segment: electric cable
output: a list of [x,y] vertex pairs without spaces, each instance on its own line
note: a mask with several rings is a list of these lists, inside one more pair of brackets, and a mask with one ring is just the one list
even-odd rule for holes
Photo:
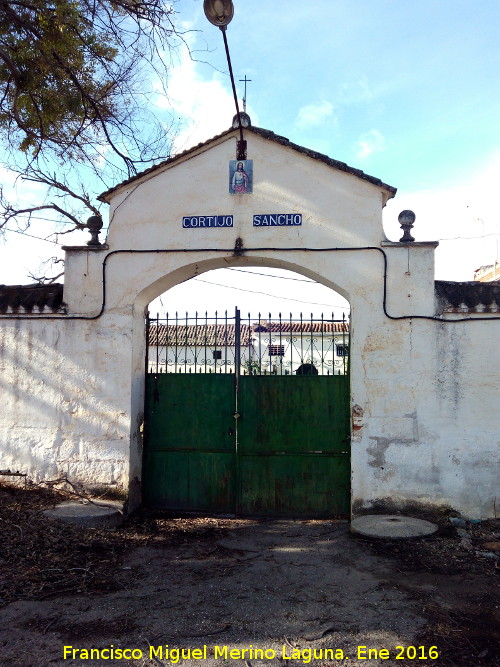
[[98,313],[92,316],[74,315],[43,315],[39,316],[27,315],[0,315],[0,319],[18,320],[22,319],[39,320],[83,320],[90,321],[99,319],[105,311],[106,305],[106,270],[108,259],[114,255],[123,254],[171,254],[178,253],[182,254],[197,253],[232,253],[232,256],[241,256],[248,252],[341,252],[374,251],[382,254],[384,267],[383,274],[383,295],[382,306],[384,315],[390,320],[409,320],[414,319],[434,321],[444,323],[474,322],[483,321],[489,322],[499,320],[500,317],[473,317],[449,319],[437,316],[415,315],[392,316],[387,310],[387,271],[388,265],[387,254],[382,248],[375,246],[314,248],[306,247],[257,247],[247,248],[236,245],[234,248],[194,248],[172,249],[147,249],[143,250],[131,249],[122,249],[109,252],[104,258],[102,266],[102,298],[101,307]]
[[[333,307],[332,304],[319,303],[307,301],[303,301],[303,300],[278,296],[262,292],[261,291],[249,290],[233,286],[230,286],[212,282],[197,278],[192,279],[206,284],[207,284],[216,286],[254,294],[259,294],[281,300],[286,300],[295,302],[321,306]],[[343,308],[346,306],[338,306],[337,307]]]
[[281,276],[277,276],[270,274],[262,273],[255,271],[250,271],[228,267],[226,270],[247,273],[253,275],[257,275],[272,278],[282,279],[308,283],[317,285],[321,284],[314,280],[310,279],[300,279],[288,277]]
[[44,238],[32,235],[22,231],[5,228],[4,229],[5,232],[10,232],[19,234],[32,238],[42,241],[48,242],[53,244],[62,246],[64,244],[62,244],[57,241],[53,241],[49,239]]

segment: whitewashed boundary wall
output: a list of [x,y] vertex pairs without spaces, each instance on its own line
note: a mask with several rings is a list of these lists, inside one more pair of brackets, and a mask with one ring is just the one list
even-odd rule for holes
[[[128,464],[130,400],[127,391],[108,381],[112,371],[107,365],[126,366],[130,364],[130,335],[123,326],[116,329],[111,317],[105,322],[68,321],[63,319],[36,321],[36,316],[32,319],[2,321],[0,329],[0,381],[2,400],[0,423],[0,468],[25,472],[36,481],[61,477],[85,483],[87,487],[122,486],[126,483]],[[109,336],[116,330],[115,349],[106,349],[110,342]]]
[[[129,491],[132,506],[140,499],[145,345],[144,313],[151,300],[176,284],[215,268],[255,266],[293,269],[348,297],[352,310],[350,350],[352,419],[352,513],[361,514],[376,505],[390,510],[410,505],[449,506],[472,518],[492,517],[498,510],[498,379],[499,287],[491,284],[481,295],[473,285],[434,284],[434,243],[388,242],[382,228],[382,207],[395,190],[381,182],[255,127],[246,132],[249,156],[254,162],[253,194],[236,196],[228,193],[228,161],[234,159],[236,132],[230,131],[102,195],[110,205],[110,227],[105,246],[68,248],[63,303],[54,308],[23,305],[23,298],[13,299],[14,287],[0,290],[0,384],[3,401],[0,422],[0,469],[18,469],[36,479],[66,476],[89,487],[112,485]],[[183,216],[233,215],[233,228],[184,228]],[[253,227],[253,214],[302,214],[302,226]]]

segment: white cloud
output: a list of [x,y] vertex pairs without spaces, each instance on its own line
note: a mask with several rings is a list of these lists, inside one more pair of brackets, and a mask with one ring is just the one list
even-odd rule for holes
[[[174,116],[179,119],[181,130],[174,140],[174,152],[179,152],[206,140],[215,135],[228,129],[236,112],[229,78],[215,71],[210,80],[203,79],[199,71],[199,64],[191,59],[186,49],[178,64],[170,70],[167,85],[168,97],[158,96],[157,105],[162,108],[170,110]],[[248,112],[252,119],[252,124],[257,124],[256,114],[249,108]],[[157,84],[156,88],[160,94],[161,86]]]
[[399,212],[405,209],[414,210],[416,219],[412,234],[418,241],[430,241],[439,240],[440,244],[436,251],[436,279],[464,281],[473,280],[473,273],[479,266],[492,263],[499,258],[500,230],[497,197],[497,185],[500,168],[500,152],[479,172],[471,175],[469,179],[446,188],[403,193],[396,195],[395,199],[390,200],[384,211],[384,225],[386,233],[391,240],[398,240],[403,235],[397,220]]
[[328,119],[333,118],[335,121],[334,112],[334,106],[326,100],[325,100],[318,104],[311,104],[301,107],[298,112],[296,119],[296,123],[299,128],[306,128],[312,126],[317,126],[322,124]]
[[26,204],[26,201],[33,202],[36,204],[42,203],[43,196],[45,195],[46,187],[42,184],[27,180],[20,177],[14,172],[0,165],[0,183],[7,198],[12,202]]
[[356,154],[358,158],[363,159],[369,157],[372,153],[384,151],[385,147],[385,138],[379,130],[375,129],[372,129],[361,135],[356,144],[355,147]]
[[345,106],[355,104],[368,103],[373,101],[375,97],[373,90],[366,77],[364,77],[356,81],[350,79],[342,84],[339,91],[339,99],[344,107]]
[[[12,219],[0,232],[0,284],[24,284],[34,282],[27,275],[31,272],[37,273],[42,263],[52,256],[59,258],[64,256],[61,246],[46,239],[50,235],[54,234],[58,230],[58,225],[50,221],[50,212],[42,210],[34,214],[33,220],[29,228],[23,231],[27,218]],[[47,197],[47,188],[42,184],[20,178],[13,172],[0,165],[0,183],[3,188],[6,199],[14,206],[24,207],[42,205]],[[83,232],[78,231],[60,238],[60,242],[68,245],[85,243],[88,237],[84,241],[80,241],[82,235],[86,236]],[[60,268],[58,265],[54,274],[59,272]],[[54,242],[56,237],[50,236]],[[51,271],[45,267],[45,272]]]

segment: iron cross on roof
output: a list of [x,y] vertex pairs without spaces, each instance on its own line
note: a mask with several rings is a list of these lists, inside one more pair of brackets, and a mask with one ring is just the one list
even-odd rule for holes
[[247,83],[253,81],[249,79],[248,80],[245,74],[245,78],[238,81],[243,82],[244,82],[245,86],[244,87],[243,106],[243,111],[246,112],[246,99],[247,87]]

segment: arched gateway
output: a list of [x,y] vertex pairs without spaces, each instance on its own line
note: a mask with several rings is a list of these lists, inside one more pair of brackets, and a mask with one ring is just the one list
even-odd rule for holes
[[[145,384],[145,309],[155,297],[182,282],[211,269],[235,266],[265,266],[294,270],[340,292],[351,303],[350,370],[351,507],[354,514],[377,503],[389,509],[416,502],[452,506],[470,514],[489,516],[493,510],[495,479],[488,471],[496,426],[488,385],[491,371],[487,349],[493,339],[492,332],[497,293],[469,298],[472,290],[464,284],[458,305],[447,283],[434,284],[434,243],[390,242],[383,236],[382,209],[395,190],[381,181],[259,128],[246,129],[249,161],[234,164],[237,130],[228,131],[121,184],[101,196],[110,206],[110,225],[106,244],[66,248],[64,303],[40,320],[46,309],[24,315],[8,306],[1,326],[4,337],[16,350],[17,358],[29,358],[29,349],[35,349],[42,363],[32,364],[29,382],[19,383],[16,401],[32,401],[33,410],[26,409],[23,423],[9,424],[14,435],[4,462],[46,477],[62,472],[90,486],[113,484],[127,488],[132,507],[141,497]],[[481,410],[481,443],[470,409]],[[44,432],[43,443],[28,429],[36,422]],[[29,456],[22,447],[30,441]]]

